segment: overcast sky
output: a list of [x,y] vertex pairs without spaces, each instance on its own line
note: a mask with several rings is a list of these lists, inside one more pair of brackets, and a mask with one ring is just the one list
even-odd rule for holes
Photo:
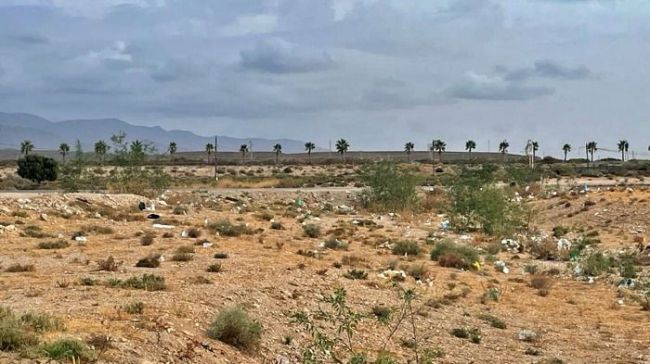
[[603,148],[615,149],[617,140],[627,138],[633,150],[647,155],[650,142],[650,0],[198,0],[0,0],[0,111],[33,113],[51,119],[117,117],[132,123],[190,130],[202,135],[281,137],[310,140],[325,148],[329,139],[347,138],[353,149],[401,149],[406,141],[413,141],[420,150],[435,137],[447,141],[448,149],[463,149],[466,139],[475,139],[479,150],[495,149],[501,139],[508,138],[512,152],[522,152],[526,139],[538,139],[543,153],[559,155],[562,144],[573,143],[575,157],[585,154],[578,147],[593,138]]

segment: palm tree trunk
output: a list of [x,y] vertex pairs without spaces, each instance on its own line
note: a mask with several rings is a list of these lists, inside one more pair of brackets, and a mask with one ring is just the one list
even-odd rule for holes
[[310,165],[312,163],[311,158],[311,150],[309,150],[308,153],[308,159]]
[[564,151],[564,163],[566,163],[567,159],[567,151]]

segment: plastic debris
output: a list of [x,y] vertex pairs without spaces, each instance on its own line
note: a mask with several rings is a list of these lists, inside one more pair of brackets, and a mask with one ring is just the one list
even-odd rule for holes
[[87,242],[87,238],[84,236],[76,236],[74,239],[75,241],[80,242]]
[[402,281],[406,279],[406,274],[404,271],[400,270],[387,270],[385,271],[384,271],[378,275],[380,278],[394,280],[398,281]]
[[444,220],[440,222],[439,227],[440,229],[444,230],[448,230],[450,227],[450,221],[448,220]]
[[519,252],[521,248],[521,246],[519,242],[513,239],[503,239],[501,242],[502,246],[503,246],[510,252]]
[[505,262],[499,260],[495,262],[495,266],[497,269],[499,271],[505,274],[508,274],[509,272],[510,271]]
[[566,250],[570,250],[572,245],[572,244],[568,239],[562,238],[557,241],[557,248],[559,251]]
[[160,224],[153,224],[153,226],[152,227],[156,229],[174,229],[174,226],[170,225]]

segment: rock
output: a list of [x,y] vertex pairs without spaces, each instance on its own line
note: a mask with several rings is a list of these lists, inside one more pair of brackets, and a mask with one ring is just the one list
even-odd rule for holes
[[40,215],[40,219],[43,221],[47,222],[49,219],[47,214],[43,213],[41,214]]
[[530,330],[526,329],[522,329],[521,331],[520,329],[517,335],[518,340],[527,342],[531,342],[537,339],[538,335],[535,331]]

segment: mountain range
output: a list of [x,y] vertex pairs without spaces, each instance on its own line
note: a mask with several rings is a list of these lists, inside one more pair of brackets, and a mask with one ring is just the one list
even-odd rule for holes
[[[172,141],[177,143],[178,151],[204,151],[207,143],[214,143],[214,137],[203,137],[186,130],[166,130],[157,126],[153,127],[134,125],[118,119],[83,119],[59,121],[54,122],[36,115],[23,113],[0,113],[0,149],[19,149],[22,141],[29,140],[34,144],[36,150],[56,150],[61,143],[68,143],[72,149],[77,140],[81,141],[84,150],[92,150],[95,142],[99,140],[103,140],[110,144],[110,137],[122,131],[126,133],[128,142],[136,139],[152,143],[156,146],[157,150],[164,152]],[[304,142],[290,139],[239,138],[223,136],[218,136],[218,151],[238,151],[241,145],[252,142],[254,151],[271,151],[274,145],[280,143],[284,153],[295,153],[304,152]]]

